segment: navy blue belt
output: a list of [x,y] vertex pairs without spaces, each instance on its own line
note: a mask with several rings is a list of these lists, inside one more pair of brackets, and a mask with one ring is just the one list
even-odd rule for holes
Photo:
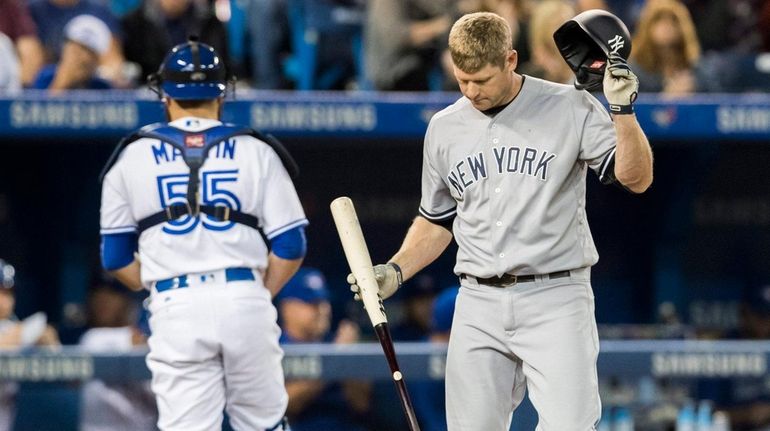
[[[207,274],[203,274],[199,275],[182,275],[178,277],[157,281],[155,284],[155,288],[157,292],[162,292],[167,290],[185,288],[189,286],[189,282],[188,281],[190,277],[201,277],[201,282],[206,281]],[[236,281],[240,281],[255,280],[255,279],[252,269],[248,268],[227,268],[225,271],[225,281],[229,282]]]
[[[496,276],[487,278],[476,277],[465,274],[460,274],[461,279],[472,277],[476,279],[477,283],[495,287],[502,287],[519,283],[531,282],[537,279],[538,275],[518,275],[506,273],[499,277]],[[566,277],[570,277],[571,274],[569,270],[559,271],[545,274],[549,279],[553,279]],[[544,275],[540,275],[541,278]]]

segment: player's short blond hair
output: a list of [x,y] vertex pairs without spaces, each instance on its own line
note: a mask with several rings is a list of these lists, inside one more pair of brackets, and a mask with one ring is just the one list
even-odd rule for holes
[[455,22],[450,32],[448,44],[452,60],[455,66],[466,73],[475,73],[489,64],[504,68],[508,56],[512,48],[512,31],[506,20],[499,15],[489,12],[478,12],[465,15]]

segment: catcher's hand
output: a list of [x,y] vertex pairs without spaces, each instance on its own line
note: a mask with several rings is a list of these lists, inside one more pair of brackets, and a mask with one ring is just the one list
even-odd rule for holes
[[[386,299],[393,295],[402,284],[402,274],[399,266],[391,262],[386,264],[381,264],[374,266],[375,279],[377,282],[379,290],[378,293],[382,299]],[[347,282],[351,285],[350,289],[354,294],[354,300],[361,301],[360,290],[355,277],[351,272],[347,277]]]
[[609,105],[610,111],[614,114],[629,114],[633,113],[632,103],[636,100],[638,94],[639,82],[637,77],[630,68],[626,60],[616,54],[611,54],[608,60],[603,81],[604,93]]

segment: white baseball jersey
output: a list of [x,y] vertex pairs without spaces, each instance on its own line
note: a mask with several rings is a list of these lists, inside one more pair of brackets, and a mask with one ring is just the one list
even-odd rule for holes
[[420,214],[433,222],[455,217],[452,231],[459,247],[455,272],[480,277],[500,276],[504,273],[524,274],[542,274],[594,265],[599,258],[586,220],[585,205],[585,180],[587,166],[603,176],[613,157],[617,138],[609,115],[602,105],[587,92],[527,76],[520,92],[510,104],[494,116],[489,116],[475,109],[465,97],[435,115],[429,125],[424,145]]
[[[239,136],[212,147],[200,173],[200,202],[210,205],[224,205],[259,218],[264,234],[270,239],[293,228],[307,224],[300,202],[289,176],[272,147],[250,136]],[[244,267],[263,269],[267,267],[267,248],[258,231],[246,226],[231,222],[221,222],[204,215],[197,217],[185,216],[175,221],[154,226],[143,232],[139,239],[139,253],[142,281],[147,287],[151,282],[190,273],[198,273],[227,268]],[[110,234],[136,231],[138,221],[161,210],[171,204],[185,203],[189,170],[179,150],[168,144],[155,139],[143,138],[126,147],[115,164],[104,178],[101,211],[101,234]],[[170,125],[189,132],[199,132],[221,124],[214,120],[187,117],[174,121]]]

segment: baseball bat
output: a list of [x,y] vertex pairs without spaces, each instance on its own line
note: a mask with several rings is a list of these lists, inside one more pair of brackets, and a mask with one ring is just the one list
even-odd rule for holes
[[420,430],[404,379],[399,367],[384,308],[375,276],[371,259],[353,203],[349,197],[339,197],[332,202],[330,207],[348,263],[359,287],[359,292],[365,309],[370,319],[381,345],[389,366],[410,431],[416,431]]

